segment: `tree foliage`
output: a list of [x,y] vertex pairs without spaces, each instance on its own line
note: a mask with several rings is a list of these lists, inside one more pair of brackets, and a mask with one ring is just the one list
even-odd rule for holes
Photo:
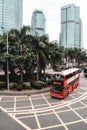
[[[32,76],[34,71],[36,67],[37,69],[37,78],[38,80],[41,76],[41,73],[43,69],[45,74],[45,71],[46,65],[50,64],[55,68],[59,67],[59,66],[64,64],[64,58],[67,60],[68,57],[68,62],[73,62],[75,58],[75,60],[78,64],[79,65],[83,63],[83,62],[87,62],[87,54],[85,50],[80,48],[65,48],[61,46],[59,47],[57,43],[49,42],[49,39],[47,35],[39,36],[34,36],[30,35],[29,30],[30,32],[30,27],[28,26],[23,26],[20,31],[13,29],[11,29],[8,33],[8,45],[9,43],[8,49],[9,53],[7,56],[7,40],[6,42],[7,38],[6,33],[3,34],[3,36],[0,36],[0,66],[4,66],[3,67],[6,74],[6,61],[8,57],[9,64],[9,68],[11,75],[10,79],[14,79],[15,80],[17,75],[16,75],[14,70],[15,70],[17,67],[20,72],[20,79],[17,80],[23,81],[24,77],[26,77],[26,75],[24,74],[27,74],[29,78],[29,74],[31,79]],[[24,73],[25,71],[26,73]]]

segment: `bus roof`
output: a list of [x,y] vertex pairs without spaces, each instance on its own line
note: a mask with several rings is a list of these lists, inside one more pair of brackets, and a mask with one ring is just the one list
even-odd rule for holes
[[64,76],[76,71],[80,69],[78,68],[69,68],[71,69],[67,69],[62,71],[57,72],[59,71],[47,72],[46,74],[52,75],[57,74],[59,74],[64,75]]
[[76,71],[80,69],[78,68],[69,68],[71,69],[64,70],[59,72],[60,74],[67,75]]

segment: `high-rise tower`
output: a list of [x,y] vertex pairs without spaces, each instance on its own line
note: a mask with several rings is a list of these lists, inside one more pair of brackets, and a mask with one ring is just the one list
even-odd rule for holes
[[3,29],[2,31],[1,27],[3,27],[8,30],[13,29],[18,29],[19,30],[22,26],[22,22],[23,8],[23,0],[0,0],[0,34],[2,34]]
[[75,4],[72,4],[65,6],[61,8],[61,34],[60,38],[61,40],[61,45],[65,47],[78,47],[76,48],[82,47],[82,23],[80,17],[80,8],[74,5]]
[[45,16],[41,10],[34,10],[33,15],[32,13],[31,27],[31,35],[34,35],[32,36],[36,35],[41,36],[45,34]]

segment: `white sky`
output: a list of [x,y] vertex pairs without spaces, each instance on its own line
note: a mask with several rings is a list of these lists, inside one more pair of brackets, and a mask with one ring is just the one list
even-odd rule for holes
[[50,41],[54,40],[58,40],[59,42],[59,34],[61,30],[60,26],[61,18],[61,8],[62,6],[66,6],[68,4],[74,3],[75,5],[80,7],[80,17],[82,21],[83,25],[83,46],[86,50],[87,48],[87,38],[86,40],[87,34],[87,9],[86,0],[23,0],[23,25],[31,25],[31,21],[32,13],[35,9],[39,9],[43,11],[43,12],[46,17],[46,33],[49,35]]

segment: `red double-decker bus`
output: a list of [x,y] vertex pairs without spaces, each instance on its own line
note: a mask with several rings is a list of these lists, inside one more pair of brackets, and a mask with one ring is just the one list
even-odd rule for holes
[[51,97],[55,97],[63,99],[70,93],[79,85],[80,81],[80,72],[79,68],[72,68],[58,72],[52,72],[48,74],[52,77],[52,82],[50,90],[50,95]]

